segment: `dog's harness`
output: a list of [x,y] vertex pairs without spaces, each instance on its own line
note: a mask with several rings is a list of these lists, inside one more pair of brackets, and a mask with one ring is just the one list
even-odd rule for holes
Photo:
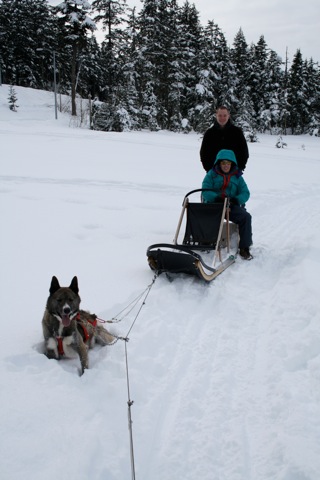
[[[64,355],[63,344],[63,336],[56,336],[57,346],[59,355],[62,356]],[[78,324],[78,326],[82,328],[83,334],[83,338],[85,344],[88,340],[89,340],[90,336],[87,329],[86,328],[82,323],[78,323]],[[97,319],[96,315],[94,320],[88,319],[87,319],[92,326],[95,327],[97,326]],[[80,312],[78,312],[75,318],[77,322],[81,322],[80,321],[81,319]]]

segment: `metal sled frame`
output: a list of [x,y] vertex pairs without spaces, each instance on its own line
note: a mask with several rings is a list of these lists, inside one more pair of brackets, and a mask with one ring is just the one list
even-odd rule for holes
[[[161,273],[182,273],[196,275],[207,282],[211,281],[235,261],[238,244],[238,226],[229,222],[229,216],[228,199],[226,198],[223,203],[214,203],[190,202],[189,198],[192,194],[205,191],[201,188],[191,191],[185,195],[177,228],[172,244],[163,243],[151,245],[147,251],[148,262],[151,269]],[[182,243],[177,242],[184,219],[186,224]],[[225,254],[222,259],[222,250]]]

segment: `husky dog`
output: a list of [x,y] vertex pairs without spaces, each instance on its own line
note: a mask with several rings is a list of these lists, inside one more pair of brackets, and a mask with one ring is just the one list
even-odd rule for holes
[[50,293],[47,301],[46,308],[42,321],[43,333],[45,341],[45,353],[48,358],[60,359],[63,355],[69,358],[73,358],[78,354],[81,362],[81,376],[88,367],[88,349],[93,347],[96,342],[103,346],[114,342],[114,337],[102,326],[97,324],[97,316],[79,309],[81,300],[79,294],[78,281],[76,276],[73,278],[69,287],[60,287],[58,279],[53,275],[49,291]]

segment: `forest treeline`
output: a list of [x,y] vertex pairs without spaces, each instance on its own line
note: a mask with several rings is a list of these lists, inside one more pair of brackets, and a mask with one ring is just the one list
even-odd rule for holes
[[[109,131],[166,129],[176,132],[204,132],[212,122],[216,107],[223,104],[230,108],[234,119],[252,139],[258,131],[278,134],[320,134],[320,68],[312,59],[304,59],[298,48],[290,63],[268,47],[262,34],[257,43],[248,45],[241,27],[235,36],[232,46],[228,46],[225,35],[213,20],[202,26],[196,6],[187,0],[181,5],[175,0],[142,0],[141,9],[129,8],[125,0],[66,0],[54,7],[45,0],[0,0],[0,56],[1,78],[3,83],[52,91],[54,80],[59,91],[71,96],[72,115],[77,115],[76,97],[92,98],[92,128]],[[102,32],[104,38],[97,40],[98,32]]]

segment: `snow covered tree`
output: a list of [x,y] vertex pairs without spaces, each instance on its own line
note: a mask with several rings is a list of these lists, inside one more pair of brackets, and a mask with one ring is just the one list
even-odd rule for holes
[[308,62],[307,59],[304,63],[305,87],[305,92],[307,99],[307,115],[305,131],[306,131],[312,135],[320,136],[320,69],[319,65],[315,64],[311,58]]
[[9,103],[9,107],[11,111],[16,112],[17,112],[17,110],[18,106],[16,102],[17,102],[17,98],[15,90],[12,85],[10,85],[9,90],[9,98],[8,96]]
[[227,45],[225,37],[220,28],[213,21],[209,21],[203,32],[203,37],[202,50],[200,55],[201,61],[201,67],[199,71],[199,79],[197,85],[197,91],[202,96],[198,112],[196,126],[196,131],[204,131],[212,124],[216,109],[220,105],[225,105],[230,109],[235,102],[234,90],[236,83],[236,74],[234,66],[230,59],[230,51]]
[[178,27],[178,65],[179,77],[177,80],[179,86],[180,102],[180,112],[183,125],[183,131],[187,131],[194,127],[194,123],[196,120],[198,109],[199,93],[197,89],[197,85],[200,68],[200,54],[202,47],[202,27],[200,23],[199,14],[194,4],[191,4],[186,0],[182,6],[178,11],[177,23]]
[[79,65],[77,79],[77,89],[80,93],[82,97],[86,97],[90,94],[92,99],[101,95],[105,77],[104,74],[103,64],[101,56],[101,50],[95,37],[93,36],[87,40],[86,45],[79,55]]
[[230,51],[227,45],[226,39],[222,31],[216,24],[211,24],[209,21],[209,29],[205,34],[211,30],[209,37],[211,40],[214,51],[215,63],[212,67],[216,82],[215,83],[215,97],[218,106],[221,105],[225,105],[231,108],[234,101],[234,93],[236,73],[235,69],[230,57]]
[[267,77],[267,60],[268,58],[267,45],[263,36],[261,36],[257,44],[250,47],[249,51],[250,57],[248,83],[250,90],[250,96],[253,104],[255,116],[259,129],[261,124],[265,124],[265,118],[260,118],[262,113],[267,109],[267,103],[266,99],[267,95],[266,86],[268,82]]
[[306,123],[308,114],[307,110],[305,90],[306,84],[304,65],[300,49],[298,49],[293,59],[289,74],[288,101],[290,105],[290,126],[292,134],[300,134],[304,132],[304,128]]
[[121,51],[123,50],[125,42],[125,34],[123,26],[126,20],[126,13],[128,8],[125,0],[95,0],[92,4],[93,9],[97,13],[94,20],[102,25],[102,29],[106,32],[105,38],[102,44],[101,55],[101,59],[103,67],[105,73],[104,78],[104,92],[103,96],[105,101],[108,101],[121,81]]
[[102,25],[103,31],[106,31],[106,40],[111,50],[113,45],[117,43],[119,33],[121,36],[121,29],[119,28],[125,20],[124,15],[127,9],[127,4],[126,0],[94,0],[92,3],[92,7],[97,14],[94,18],[95,22],[100,22]]
[[[138,23],[135,11],[135,7],[134,9],[129,9],[130,12],[127,21],[127,25],[124,31],[124,44],[121,50],[121,83],[117,93],[120,103],[119,107],[126,110],[128,117],[130,121],[131,128],[136,129],[140,129],[141,127],[139,111],[139,94],[137,86],[137,75],[136,63],[139,57],[136,42],[138,31]],[[127,119],[127,126],[129,123]]]
[[237,124],[239,126],[246,132],[256,129],[256,124],[253,112],[254,112],[253,105],[250,95],[249,79],[250,65],[250,59],[248,45],[241,27],[235,36],[230,55],[231,60],[234,65],[236,78],[234,88],[234,100],[233,109],[234,113],[233,117]]
[[72,115],[76,117],[76,94],[77,78],[79,71],[79,58],[80,54],[84,49],[87,43],[87,36],[88,32],[92,32],[97,28],[94,22],[88,15],[92,5],[86,0],[65,0],[54,8],[54,10],[58,16],[65,45],[71,45],[71,99]]
[[[30,86],[36,88],[46,88],[48,83],[53,81],[53,71],[52,52],[55,46],[56,30],[56,24],[55,20],[51,14],[46,0],[2,0],[0,3],[0,56],[2,60],[2,74],[4,82],[24,86]],[[51,51],[51,61],[44,61],[43,52]]]
[[237,89],[242,93],[247,87],[248,73],[248,69],[250,61],[248,51],[248,45],[245,38],[244,34],[241,27],[235,36],[232,48],[230,54],[231,60],[235,66],[238,79],[238,84]]
[[176,19],[177,5],[176,0],[164,1],[166,0],[144,0],[143,7],[138,16],[139,32],[136,39],[136,45],[137,53],[135,65],[137,70],[137,86],[139,93],[139,107],[141,114],[141,125],[145,128],[149,128],[148,125],[153,129],[164,128],[169,128],[173,111],[171,107],[170,98],[172,82],[176,82],[177,68],[177,58],[178,52],[174,47],[176,40]]
[[259,121],[260,125],[260,131],[269,131],[272,133],[278,134],[281,129],[281,121],[283,117],[282,109],[283,105],[281,98],[283,85],[284,75],[281,69],[282,61],[276,52],[270,50],[267,57],[266,64],[265,86],[264,87],[265,92],[264,99],[264,110],[260,112],[260,117]]

